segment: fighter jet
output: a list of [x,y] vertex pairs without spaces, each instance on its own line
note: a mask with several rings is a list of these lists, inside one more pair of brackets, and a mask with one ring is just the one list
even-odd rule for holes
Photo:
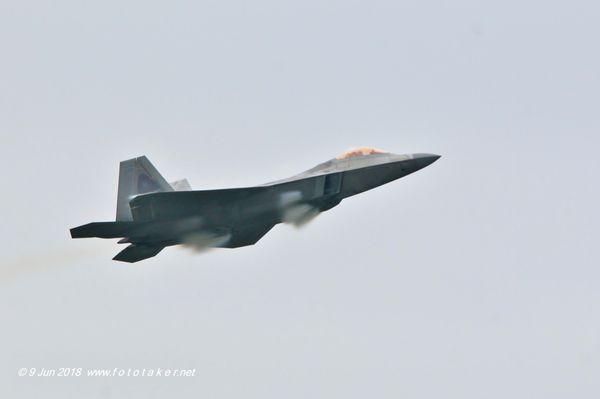
[[437,160],[441,156],[432,154],[415,154],[399,155],[372,148],[365,147],[346,152],[295,176],[257,186],[248,187],[210,190],[192,190],[186,179],[168,183],[144,155],[120,163],[119,174],[116,221],[91,223],[70,229],[71,238],[122,238],[117,243],[129,245],[115,256],[114,260],[132,263],[156,256],[164,247],[182,244],[187,244],[200,249],[217,247],[222,248],[236,248],[255,244],[277,224],[286,222],[300,227],[319,214],[336,206],[344,199],[385,184],[424,168]]

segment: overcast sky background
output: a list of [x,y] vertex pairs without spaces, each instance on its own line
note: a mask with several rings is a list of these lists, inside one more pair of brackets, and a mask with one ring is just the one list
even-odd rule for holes
[[[598,398],[600,394],[600,260],[599,239],[600,55],[598,49],[600,8],[592,1],[251,1],[104,1],[100,2],[0,0],[0,167],[3,172],[0,279],[0,392],[6,398],[129,397],[260,398]],[[155,258],[133,265],[110,261],[121,247],[107,240],[70,240],[67,229],[87,222],[114,219],[119,161],[145,154],[168,180],[187,177],[194,188],[203,189],[259,184],[298,173],[353,146],[376,146],[396,153],[431,152],[444,157],[420,172],[348,200],[300,230],[279,225],[254,247],[197,254],[169,247]],[[20,367],[149,368],[197,368],[195,378],[41,378],[16,376]]]

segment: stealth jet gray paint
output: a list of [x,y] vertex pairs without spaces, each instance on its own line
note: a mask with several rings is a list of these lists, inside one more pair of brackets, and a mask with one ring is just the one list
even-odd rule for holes
[[145,156],[120,162],[116,222],[94,222],[71,229],[71,238],[123,238],[118,242],[130,244],[112,259],[127,262],[136,262],[157,255],[164,247],[185,243],[201,248],[217,247],[234,248],[255,244],[275,225],[282,222],[302,225],[320,213],[338,205],[343,199],[387,183],[426,167],[438,159],[439,155],[427,154],[398,155],[371,149],[359,149],[322,163],[296,176],[254,187],[211,190],[192,190],[187,180],[168,183]]

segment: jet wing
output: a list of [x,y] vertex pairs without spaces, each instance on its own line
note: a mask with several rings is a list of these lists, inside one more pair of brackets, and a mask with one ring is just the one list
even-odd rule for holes
[[221,247],[230,248],[234,248],[251,245],[255,244],[257,242],[267,233],[274,227],[274,224],[254,224],[250,225],[246,225],[241,228],[235,228],[232,235],[230,240],[224,245]]

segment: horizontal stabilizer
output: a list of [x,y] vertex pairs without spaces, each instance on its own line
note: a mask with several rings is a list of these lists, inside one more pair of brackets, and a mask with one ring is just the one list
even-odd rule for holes
[[137,262],[142,260],[156,256],[164,247],[160,246],[156,246],[142,245],[133,244],[128,246],[114,257],[113,260],[121,261],[131,263]]
[[134,232],[144,225],[146,223],[140,222],[131,222],[123,221],[121,222],[94,222],[90,223],[70,229],[71,237],[74,238],[88,238],[92,237],[105,238],[113,238],[128,237],[132,236]]

